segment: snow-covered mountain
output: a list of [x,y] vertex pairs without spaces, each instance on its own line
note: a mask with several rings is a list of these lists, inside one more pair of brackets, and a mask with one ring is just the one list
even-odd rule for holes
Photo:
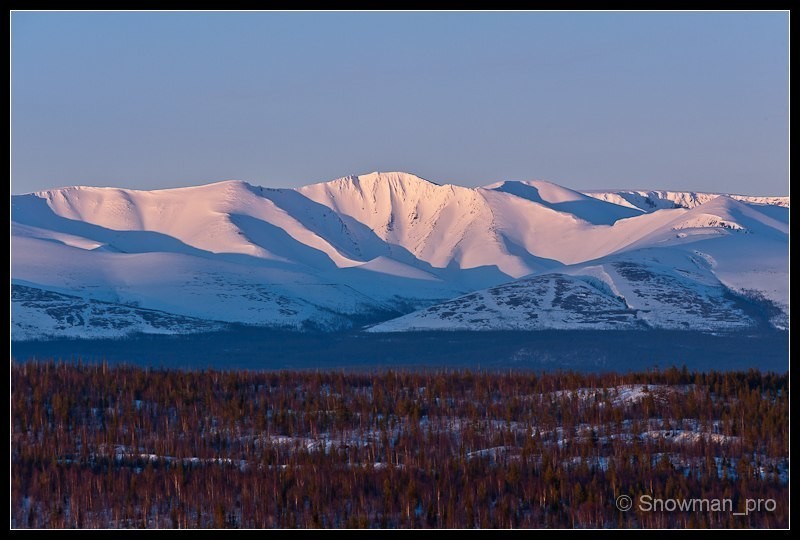
[[[706,203],[719,196],[720,194],[699,192],[682,192],[655,190],[622,190],[618,191],[588,191],[584,193],[594,198],[608,202],[645,211],[651,211],[657,209],[682,207],[691,208]],[[727,196],[738,201],[766,206],[772,206],[789,209],[789,197],[761,196],[752,196],[729,194]]]
[[[788,197],[731,197],[700,193],[644,192],[580,193],[545,181],[503,182],[477,189],[436,184],[407,173],[371,173],[293,189],[270,189],[234,180],[196,187],[148,191],[74,186],[12,197],[12,335],[16,340],[52,336],[104,336],[140,332],[186,332],[235,323],[301,328],[339,329],[404,316],[371,328],[375,331],[420,328],[700,327],[723,328],[754,324],[755,318],[735,293],[766,299],[783,314],[771,316],[774,324],[784,325],[788,314]],[[514,309],[499,309],[493,302],[506,296]],[[471,312],[485,311],[495,314],[483,324]],[[458,313],[461,308],[471,313],[436,318],[432,313]],[[673,293],[684,301],[663,299]]]
[[476,330],[619,329],[640,330],[644,329],[731,330],[769,324],[784,328],[787,320],[782,312],[747,293],[737,294],[728,289],[713,273],[710,262],[700,253],[694,254],[681,249],[646,248],[567,267],[555,272],[536,275],[465,295],[369,328],[370,332],[392,332],[412,330]]

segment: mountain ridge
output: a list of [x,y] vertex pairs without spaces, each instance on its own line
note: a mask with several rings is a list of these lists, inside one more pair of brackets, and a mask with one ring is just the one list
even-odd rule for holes
[[[401,314],[519,279],[568,271],[571,267],[647,248],[666,249],[715,261],[711,272],[721,286],[734,291],[755,290],[788,314],[788,198],[729,196],[696,192],[580,192],[545,181],[499,182],[478,188],[436,183],[406,172],[353,175],[297,188],[266,188],[238,180],[150,191],[78,186],[45,190],[11,197],[12,284],[51,290],[83,299],[158,310],[181,316],[258,325],[303,328],[310,324],[338,329],[363,320],[364,313]],[[12,304],[12,327],[26,324],[23,312]]]

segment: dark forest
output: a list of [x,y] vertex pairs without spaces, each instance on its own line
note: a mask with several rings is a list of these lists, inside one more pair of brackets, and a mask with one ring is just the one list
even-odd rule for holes
[[[151,369],[121,365],[39,362],[11,363],[11,527],[29,528],[233,527],[240,528],[348,527],[352,528],[663,527],[788,527],[789,378],[785,373],[695,371],[675,368],[634,373],[427,371],[240,371]],[[729,500],[733,511],[644,511],[638,503],[643,496],[674,500],[707,499]],[[620,511],[614,502],[623,494],[635,502],[629,511]],[[772,501],[768,509],[751,510],[751,501]]]

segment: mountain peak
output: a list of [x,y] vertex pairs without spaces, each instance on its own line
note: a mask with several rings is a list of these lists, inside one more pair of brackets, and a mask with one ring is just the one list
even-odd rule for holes
[[713,200],[721,196],[749,204],[789,208],[791,199],[787,196],[759,196],[713,193],[709,192],[689,191],[639,190],[620,190],[612,191],[591,190],[583,192],[585,195],[612,203],[633,208],[637,208],[645,212],[651,212],[656,210],[678,208],[686,208],[690,209]]
[[[40,321],[52,320],[55,335],[93,334],[94,313],[102,313],[114,324],[109,308],[91,301],[119,303],[118,313],[130,306],[204,320],[290,326],[354,324],[365,313],[403,311],[531,275],[544,276],[531,284],[481,293],[464,324],[480,326],[480,318],[509,327],[506,307],[528,322],[534,314],[542,327],[582,317],[595,324],[595,311],[605,306],[612,327],[618,314],[635,322],[641,313],[676,311],[659,300],[679,290],[686,305],[697,306],[696,298],[707,298],[708,313],[680,319],[697,325],[716,313],[730,313],[717,279],[692,264],[696,257],[714,262],[710,269],[735,290],[752,289],[788,309],[788,200],[647,192],[607,192],[590,196],[544,181],[507,182],[476,189],[454,185],[439,185],[407,172],[375,172],[292,189],[265,189],[237,180],[152,191],[91,187],[64,188],[11,198],[13,281],[44,292],[20,291],[13,316],[16,329],[36,328]],[[603,259],[646,248],[659,256],[629,260]],[[449,313],[464,313],[456,304],[443,306],[438,318],[449,328]],[[575,272],[563,265],[583,265],[581,279],[551,275]],[[670,269],[671,253],[685,254],[679,271]],[[137,318],[127,317],[117,332],[137,328]],[[698,287],[683,286],[700,270]],[[636,295],[652,281],[651,296]],[[630,305],[620,303],[621,296],[634,299]],[[183,332],[185,326],[171,325],[172,331]],[[50,290],[69,297],[47,296]],[[497,305],[498,315],[487,315]]]
[[39,197],[47,198],[57,194],[93,193],[97,194],[117,192],[118,193],[148,193],[171,192],[223,189],[227,187],[237,187],[252,188],[253,186],[246,181],[232,179],[189,186],[153,189],[149,190],[120,187],[79,185],[75,185],[52,188],[37,191],[27,194]]
[[363,175],[359,175],[360,178],[373,178],[377,180],[390,180],[394,179],[406,181],[431,183],[432,184],[439,185],[412,173],[401,171],[387,171],[383,172],[379,171],[375,171]]
[[429,185],[438,186],[438,184],[413,174],[400,171],[382,172],[378,171],[374,171],[370,173],[359,175],[350,175],[326,182],[320,184],[334,184],[365,185],[386,184],[407,187],[415,185]]

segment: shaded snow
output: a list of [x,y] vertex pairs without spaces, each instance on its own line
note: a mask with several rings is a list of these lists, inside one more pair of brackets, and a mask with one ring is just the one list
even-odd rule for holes
[[[697,326],[731,327],[750,323],[725,302],[725,290],[763,297],[774,303],[783,314],[772,316],[775,326],[788,325],[788,198],[730,196],[685,192],[578,192],[545,181],[503,182],[476,189],[433,183],[408,173],[375,173],[290,189],[267,189],[236,180],[185,188],[145,191],[112,188],[68,187],[12,197],[12,281],[20,285],[75,297],[72,320],[101,321],[105,318],[86,308],[100,302],[194,319],[301,328],[309,324],[331,329],[349,326],[354,318],[407,311],[447,299],[451,302],[385,324],[395,330],[413,328],[609,328]],[[13,302],[11,319],[15,339],[53,333],[84,332],[83,336],[105,335],[98,325],[65,326],[51,321],[44,304]],[[138,315],[115,320],[130,331],[148,331]],[[689,268],[693,261],[714,261],[702,270]]]

